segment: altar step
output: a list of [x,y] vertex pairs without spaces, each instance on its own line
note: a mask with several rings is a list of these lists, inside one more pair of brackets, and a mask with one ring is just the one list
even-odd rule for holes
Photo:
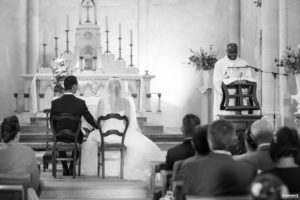
[[[30,124],[35,125],[45,125],[46,123],[46,117],[44,116],[40,116],[36,117],[30,117]],[[138,124],[141,125],[145,125],[147,122],[147,117],[142,116],[138,116],[140,117],[137,117]]]
[[[145,134],[161,134],[164,132],[164,128],[162,125],[152,124],[146,123],[148,124],[143,124],[138,126],[140,127],[142,133]],[[23,134],[32,133],[46,133],[46,126],[45,124],[43,125],[23,124],[21,124],[21,130]],[[51,131],[50,129],[49,131]]]

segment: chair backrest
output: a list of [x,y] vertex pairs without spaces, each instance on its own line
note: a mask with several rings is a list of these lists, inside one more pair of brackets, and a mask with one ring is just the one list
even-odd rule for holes
[[[53,133],[53,139],[55,144],[57,141],[57,137],[68,135],[72,137],[74,137],[74,143],[76,143],[78,142],[78,138],[81,127],[81,117],[79,116],[75,116],[71,114],[67,113],[62,113],[55,115],[51,115],[50,120],[51,129]],[[75,132],[69,129],[62,129],[58,131],[55,131],[55,123],[58,121],[62,121],[60,120],[65,120],[72,121],[72,123],[77,124],[77,127]]]
[[30,174],[9,174],[5,173],[7,174],[0,174],[0,199],[6,199],[27,200],[27,191],[30,186]]
[[[97,121],[98,127],[100,133],[101,141],[101,146],[104,146],[104,138],[110,135],[117,135],[121,137],[122,138],[121,143],[123,146],[126,134],[129,124],[129,120],[127,116],[121,116],[120,114],[116,113],[111,113],[104,116],[100,116]],[[124,123],[125,121],[125,126],[123,132],[121,132],[118,130],[112,129],[114,130],[109,130],[105,132],[103,132],[102,128],[101,121],[110,120],[108,119],[113,119],[123,120]]]

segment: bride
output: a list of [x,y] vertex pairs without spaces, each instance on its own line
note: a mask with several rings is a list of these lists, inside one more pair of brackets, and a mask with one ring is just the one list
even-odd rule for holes
[[[119,79],[114,78],[109,81],[109,96],[99,100],[96,117],[104,116],[110,113],[118,113],[121,115],[126,115],[129,119],[129,125],[124,142],[127,148],[124,154],[124,179],[131,180],[145,180],[150,177],[150,161],[165,161],[164,157],[158,146],[140,132],[138,130],[138,125],[136,117],[135,107],[132,98],[126,98],[121,95],[121,83]],[[95,130],[89,134],[86,142],[82,145],[81,175],[96,176],[97,174],[97,143],[100,142],[100,135],[99,130]],[[116,129],[121,131],[125,128],[123,122],[115,119],[110,119],[102,123],[102,128],[104,132],[111,129]],[[105,160],[105,176],[119,176],[119,160],[110,163],[109,160]],[[120,141],[120,137],[115,135],[111,135],[105,138],[105,142],[112,143]],[[106,159],[110,153],[106,153],[105,155]]]

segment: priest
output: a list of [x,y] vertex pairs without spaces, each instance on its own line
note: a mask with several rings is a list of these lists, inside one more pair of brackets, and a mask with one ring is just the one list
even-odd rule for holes
[[217,61],[215,65],[213,78],[214,94],[213,118],[213,120],[219,119],[218,115],[225,115],[234,114],[234,111],[229,111],[221,110],[221,104],[223,96],[222,87],[222,83],[227,85],[237,80],[245,80],[253,82],[257,82],[252,78],[251,70],[247,62],[238,57],[238,49],[237,44],[233,43],[229,43],[227,46],[227,55],[221,59]]

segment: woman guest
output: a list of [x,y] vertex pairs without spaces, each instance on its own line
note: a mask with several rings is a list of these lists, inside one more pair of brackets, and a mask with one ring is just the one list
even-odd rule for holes
[[[4,144],[1,145],[0,152],[0,173],[4,173],[21,174],[29,173],[31,175],[30,186],[35,190],[38,195],[41,191],[40,189],[41,183],[39,177],[39,173],[36,159],[34,151],[30,148],[23,145],[19,144],[20,132],[20,127],[18,119],[15,115],[4,119],[1,125],[1,139]],[[33,193],[28,192],[29,195]]]
[[299,153],[300,142],[299,141],[299,137],[296,129],[294,129],[287,127],[282,127],[277,131],[273,140],[271,144],[269,152],[271,157],[275,164],[275,168],[264,173],[271,173],[275,175],[283,181],[287,185],[288,189],[291,194],[300,193],[300,180],[298,177],[300,173],[300,166],[296,163],[296,159]]

